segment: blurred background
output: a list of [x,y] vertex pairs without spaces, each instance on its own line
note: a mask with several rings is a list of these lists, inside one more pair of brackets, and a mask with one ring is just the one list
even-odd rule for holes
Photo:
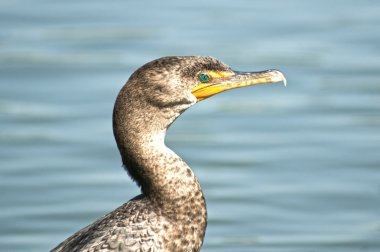
[[288,80],[288,88],[279,84],[258,86],[229,91],[202,102],[187,111],[169,130],[167,144],[185,159],[196,173],[205,191],[209,212],[209,223],[202,251],[268,252],[273,251],[380,251],[380,1],[331,1],[271,0],[265,1],[223,0],[201,1],[99,1],[0,0],[0,251],[47,251],[81,228],[138,194],[139,190],[123,170],[112,132],[111,116],[115,97],[132,72],[146,62],[165,55],[211,55],[230,65],[233,69],[245,71],[278,68],[284,72]]

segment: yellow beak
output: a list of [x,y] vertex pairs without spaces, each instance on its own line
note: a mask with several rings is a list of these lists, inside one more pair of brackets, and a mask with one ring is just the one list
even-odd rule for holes
[[286,80],[284,76],[280,71],[276,70],[266,70],[268,71],[252,72],[240,72],[234,71],[233,73],[225,74],[221,73],[220,77],[211,79],[208,83],[199,83],[196,87],[192,89],[192,94],[197,98],[197,102],[203,100],[211,96],[224,91],[232,89],[237,88],[260,84],[280,82],[283,82],[286,87]]

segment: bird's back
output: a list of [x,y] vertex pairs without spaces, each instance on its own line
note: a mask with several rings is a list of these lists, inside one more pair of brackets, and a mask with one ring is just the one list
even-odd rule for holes
[[100,219],[92,224],[82,229],[64,241],[50,252],[91,252],[114,251],[133,252],[137,251],[142,252],[164,251],[164,244],[163,240],[165,235],[163,232],[165,226],[167,226],[165,218],[157,213],[146,198],[138,196]]

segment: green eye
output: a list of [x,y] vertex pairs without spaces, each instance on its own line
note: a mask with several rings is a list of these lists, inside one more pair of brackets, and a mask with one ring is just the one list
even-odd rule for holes
[[202,83],[206,83],[206,82],[210,81],[211,77],[207,74],[200,74],[199,73],[198,78]]

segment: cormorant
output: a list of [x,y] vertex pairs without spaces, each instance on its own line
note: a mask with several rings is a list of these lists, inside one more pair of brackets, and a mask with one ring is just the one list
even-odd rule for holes
[[213,57],[193,56],[183,57],[165,57],[149,62],[134,72],[121,90],[116,100],[113,113],[113,129],[124,167],[141,188],[142,194],[134,198],[90,225],[77,232],[53,249],[54,252],[102,251],[151,252],[155,251],[170,252],[195,252],[201,250],[207,223],[207,215],[205,199],[199,182],[187,164],[171,150],[165,146],[164,139],[168,128],[180,114],[199,101],[226,90],[258,84],[282,81],[286,84],[283,74],[276,70],[257,72],[238,72]]

